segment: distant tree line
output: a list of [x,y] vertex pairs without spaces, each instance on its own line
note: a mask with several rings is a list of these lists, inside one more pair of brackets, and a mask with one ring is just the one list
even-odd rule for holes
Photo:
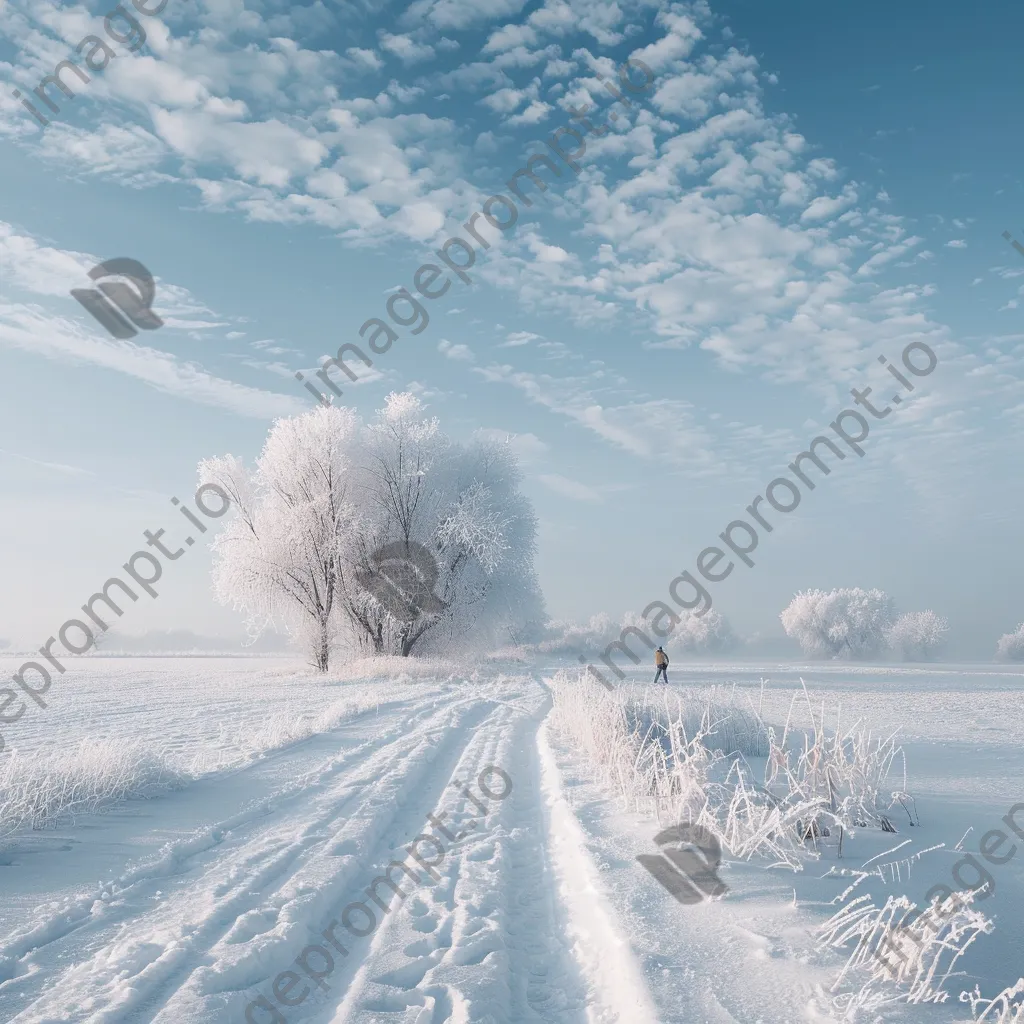
[[[932,610],[899,612],[890,596],[880,589],[840,588],[828,591],[812,590],[798,592],[779,616],[786,634],[797,642],[805,655],[816,658],[860,660],[881,660],[893,653],[905,662],[932,662],[945,653],[950,629],[948,620]],[[623,641],[628,633],[638,636],[648,623],[634,613],[627,613],[620,622],[604,614],[594,616],[586,623],[551,621],[546,628],[544,639],[536,646],[542,653],[572,655],[595,651]],[[744,644],[721,613],[713,608],[701,617],[687,612],[677,628],[662,642],[669,653],[703,656],[719,656],[737,652]],[[996,656],[999,660],[1024,661],[1024,623],[1013,632],[1004,635],[998,640]]]

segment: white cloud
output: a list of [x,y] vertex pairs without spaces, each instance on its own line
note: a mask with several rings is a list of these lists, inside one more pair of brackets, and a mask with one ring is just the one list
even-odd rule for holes
[[479,102],[495,113],[500,114],[509,114],[516,110],[525,100],[529,98],[529,94],[527,90],[508,88],[502,88],[482,98]]
[[[114,60],[104,75],[103,83],[116,94],[131,96],[134,102],[145,104],[154,104],[170,108],[198,108],[211,99],[211,92],[204,83],[175,64],[147,55],[140,54],[129,60]],[[221,109],[215,106],[212,111]]]
[[572,500],[594,503],[599,503],[603,501],[602,495],[596,490],[590,486],[558,474],[540,474],[538,479],[557,494]]
[[362,67],[369,70],[378,70],[384,66],[384,63],[377,53],[372,50],[357,47],[353,47],[346,50],[346,55],[350,58],[357,64]]
[[[41,244],[33,237],[19,233],[8,223],[0,221],[0,265],[4,268],[5,286],[40,296],[67,298],[71,289],[90,286],[88,272],[101,261],[98,256],[74,251],[67,251]],[[166,326],[190,329],[223,326],[210,310],[182,287],[158,279],[154,306]],[[197,314],[204,315],[204,320],[193,319]]]
[[544,460],[550,450],[550,446],[532,433],[516,433],[496,428],[479,428],[473,435],[487,442],[503,444],[507,443],[516,455],[520,463],[526,465],[534,464]]
[[487,41],[483,49],[484,53],[502,52],[518,46],[534,46],[538,40],[537,32],[528,25],[520,25],[510,24],[493,32]]
[[967,248],[967,244],[966,240],[960,239],[956,239],[945,242],[945,247],[957,249],[963,249]]
[[438,345],[438,351],[445,355],[447,358],[458,361],[473,362],[475,357],[469,347],[464,344],[454,344],[443,338]]
[[561,263],[565,262],[571,258],[569,253],[564,249],[558,246],[541,243],[535,249],[537,261],[541,263]]
[[169,148],[154,135],[137,125],[122,126],[105,123],[90,131],[54,121],[38,142],[38,150],[45,159],[62,167],[75,166],[89,173],[110,174],[121,177],[156,168],[169,153]]
[[432,46],[416,42],[408,35],[394,35],[385,31],[381,33],[380,40],[381,48],[397,57],[405,64],[411,64],[432,58],[435,52]]
[[318,167],[329,153],[322,141],[307,136],[276,119],[263,122],[226,122],[202,112],[155,110],[154,125],[160,137],[183,157],[191,161],[224,161],[243,177],[262,185],[285,187],[296,174],[306,174]]
[[571,4],[562,0],[548,0],[543,6],[536,9],[527,19],[527,23],[533,28],[540,32],[557,36],[565,35],[576,27],[578,14]]
[[506,122],[510,127],[537,124],[546,118],[549,112],[553,109],[551,105],[539,100],[534,100],[524,111],[508,118]]
[[508,335],[506,341],[497,346],[499,348],[507,348],[524,346],[535,340],[539,339],[541,335],[526,331],[513,332]]
[[85,331],[73,321],[47,314],[37,308],[0,303],[0,345],[5,345],[64,363],[89,363],[136,378],[163,392],[195,402],[226,409],[239,415],[267,419],[296,414],[308,406],[297,397],[260,390],[215,376],[193,363],[181,361],[169,353],[130,342],[98,337]]
[[813,200],[801,216],[801,222],[823,221],[831,219],[855,203],[857,199],[856,186],[849,184],[844,187],[841,195],[833,197],[823,196]]
[[64,475],[75,476],[95,476],[95,472],[82,468],[59,463],[54,463],[36,459],[0,448],[0,454]]
[[547,63],[543,74],[545,78],[562,78],[567,76],[577,69],[578,65],[574,62],[559,58],[554,58]]
[[656,19],[659,24],[669,29],[668,33],[653,43],[633,52],[630,57],[641,60],[657,73],[664,71],[671,65],[689,56],[696,42],[702,38],[702,32],[691,18],[662,11]]
[[406,22],[417,25],[424,17],[440,30],[462,30],[480,23],[491,22],[514,16],[520,12],[525,4],[526,0],[416,0],[410,6],[402,19]]
[[609,406],[596,402],[593,387],[598,381],[607,384],[603,374],[590,379],[562,378],[514,370],[511,366],[492,365],[475,369],[486,381],[507,384],[524,394],[529,400],[571,420],[584,427],[617,449],[646,460],[660,460],[696,475],[720,475],[728,472],[728,463],[712,455],[713,439],[704,428],[695,423],[693,406],[688,402],[672,399],[650,399]]
[[403,205],[389,220],[390,224],[412,239],[419,241],[426,241],[433,237],[445,224],[445,213],[432,203],[427,201],[416,201]]

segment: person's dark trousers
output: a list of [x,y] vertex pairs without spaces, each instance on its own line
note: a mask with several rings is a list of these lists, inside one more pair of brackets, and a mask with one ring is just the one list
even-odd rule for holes
[[658,666],[654,683],[657,683],[661,677],[664,677],[664,681],[667,685],[667,666]]

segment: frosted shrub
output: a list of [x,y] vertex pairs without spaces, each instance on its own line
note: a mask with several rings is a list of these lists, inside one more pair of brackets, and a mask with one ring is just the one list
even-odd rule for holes
[[664,748],[672,729],[689,738],[700,736],[702,744],[720,756],[740,755],[754,757],[768,756],[768,731],[755,713],[732,702],[730,698],[721,696],[714,687],[706,694],[689,690],[671,691],[633,687],[621,702],[631,735],[651,735],[651,741],[660,743]]
[[1010,661],[1024,661],[1024,622],[1014,632],[1002,635],[997,644],[997,659]]
[[1024,1024],[1024,999],[1016,1002],[1017,997],[1024,997],[1024,976],[1014,985],[1003,990],[992,1000],[982,997],[978,985],[971,993],[961,992],[960,1001],[970,1003],[974,1021],[978,1024]]
[[932,661],[944,647],[949,629],[948,620],[929,610],[922,612],[907,613],[898,617],[886,631],[886,638],[889,646],[896,652],[900,653],[905,661]]
[[[435,662],[428,666],[396,657],[385,665],[390,685],[346,686],[344,699],[330,701],[313,713],[307,711],[308,699],[300,698],[281,710],[263,711],[255,704],[245,719],[228,718],[198,744],[182,744],[177,728],[175,742],[163,743],[151,735],[148,740],[88,738],[70,746],[46,745],[28,752],[11,749],[0,761],[0,838],[22,830],[61,827],[73,824],[78,814],[102,812],[125,800],[156,797],[214,773],[240,768],[270,752],[338,728],[361,712],[370,711],[383,699],[393,699],[400,686],[414,684],[409,670],[430,677],[429,689],[416,682],[418,692],[444,687],[443,663]],[[353,680],[372,677],[370,660],[345,668]],[[451,665],[451,678],[457,669]]]
[[[770,789],[780,789],[790,800],[796,796],[808,803],[816,803],[821,811],[812,824],[812,834],[823,831],[829,821],[846,828],[875,824],[887,830],[893,829],[886,814],[898,802],[910,818],[913,799],[907,794],[905,756],[893,736],[881,737],[861,728],[858,721],[843,733],[838,710],[834,730],[825,729],[825,703],[815,709],[805,689],[802,694],[813,724],[810,731],[793,731],[790,725],[793,709],[800,695],[795,695],[781,738],[769,727],[769,755],[764,784]],[[904,771],[893,790],[890,775],[898,762]]]
[[769,749],[769,732],[755,711],[740,707],[734,696],[712,690],[701,693],[648,688],[624,687],[610,693],[584,673],[559,672],[551,682],[554,701],[550,724],[590,761],[600,780],[619,795],[629,809],[652,815],[667,823],[687,822],[706,828],[736,857],[766,856],[777,862],[798,868],[803,847],[796,822],[814,817],[819,801],[781,798],[756,785],[745,756],[765,757]]
[[591,617],[586,623],[578,623],[567,620],[551,620],[546,631],[547,635],[537,646],[539,653],[555,655],[573,655],[597,648],[601,648],[619,636],[619,628],[607,614],[601,613]]
[[834,1004],[852,1021],[859,1010],[874,1011],[887,1004],[901,1002],[914,1004],[945,1001],[944,985],[954,974],[954,967],[979,934],[992,932],[992,922],[972,906],[974,891],[957,892],[924,913],[908,898],[890,896],[882,907],[876,906],[867,893],[849,902],[819,929],[826,944],[835,948],[854,947],[833,986],[834,993],[846,985],[849,990],[838,995]]
[[280,711],[260,720],[258,726],[242,729],[224,745],[239,752],[244,759],[254,759],[268,752],[278,750],[322,733],[335,729],[364,708],[354,701],[339,700],[315,715],[297,715],[291,711]]
[[[548,624],[546,637],[535,647],[541,654],[574,655],[597,651],[620,639],[623,630],[630,627],[636,628],[647,635],[651,635],[651,624],[636,612],[627,612],[620,622],[603,613],[592,616],[586,624],[556,619]],[[668,650],[693,654],[724,654],[739,645],[727,619],[716,610],[712,609],[700,617],[688,612],[682,613],[678,624],[664,643]]]
[[114,802],[131,797],[151,797],[186,784],[189,776],[172,765],[164,752],[148,750],[141,743],[86,739],[76,746],[58,751],[44,750],[27,755],[12,751],[0,764],[0,835],[6,835],[23,828],[41,829],[58,826],[73,820],[76,813],[94,812]]
[[[550,725],[590,762],[599,780],[619,795],[630,810],[651,814],[663,822],[696,824],[709,830],[734,857],[745,859],[758,856],[798,869],[827,836],[839,842],[846,828],[871,825],[893,829],[885,813],[899,802],[910,816],[913,803],[903,785],[893,790],[888,777],[903,753],[891,737],[876,737],[855,725],[846,731],[825,729],[825,708],[813,709],[805,689],[803,696],[813,721],[810,730],[791,729],[792,708],[782,733],[764,723],[758,708],[742,706],[733,690],[679,691],[650,687],[621,687],[610,693],[586,673],[560,671],[551,681],[553,702]],[[759,785],[746,758],[765,758],[764,783]]]

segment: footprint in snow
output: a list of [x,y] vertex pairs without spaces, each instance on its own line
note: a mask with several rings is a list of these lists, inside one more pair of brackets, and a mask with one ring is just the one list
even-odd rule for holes
[[409,905],[410,914],[414,919],[412,923],[413,930],[423,933],[434,932],[438,926],[438,918],[422,899],[416,896]]
[[241,915],[224,937],[225,942],[231,944],[243,943],[247,942],[256,936],[272,929],[276,926],[279,916],[277,910],[252,910]]

